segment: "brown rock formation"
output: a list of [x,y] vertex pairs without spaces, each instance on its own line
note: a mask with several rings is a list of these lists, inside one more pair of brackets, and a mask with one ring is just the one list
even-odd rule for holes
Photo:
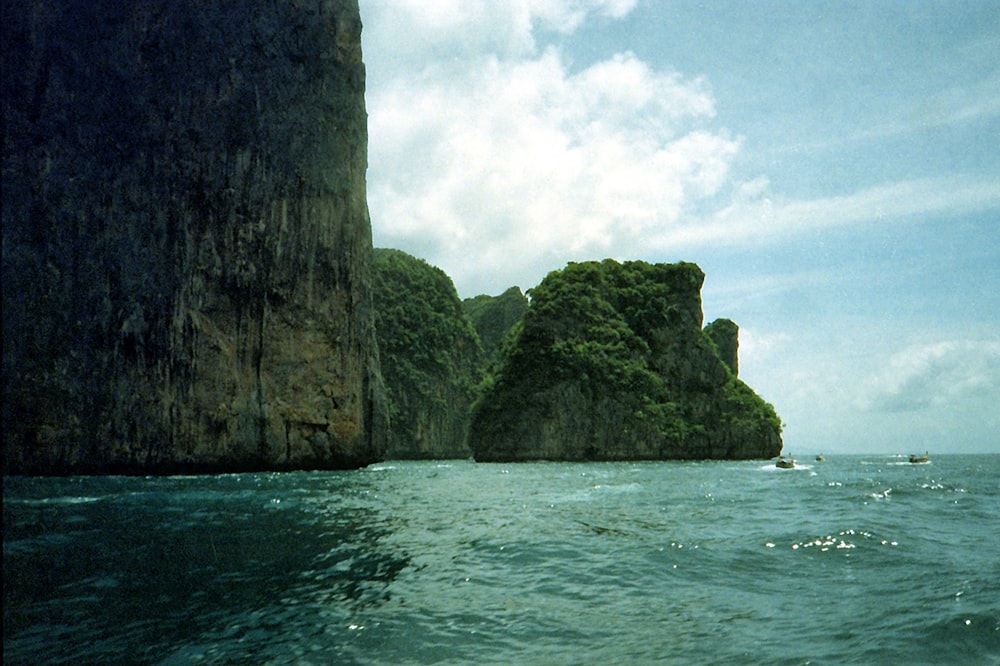
[[4,471],[36,473],[213,471],[354,467],[380,459],[386,440],[386,412],[376,350],[369,280],[371,241],[365,190],[367,136],[357,0],[119,2],[115,0],[9,0],[3,4],[3,285]]

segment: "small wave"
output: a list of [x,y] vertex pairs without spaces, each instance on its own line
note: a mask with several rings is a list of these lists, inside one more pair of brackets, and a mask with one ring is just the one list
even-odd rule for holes
[[4,503],[20,504],[28,506],[72,505],[97,502],[106,498],[102,496],[64,496],[62,497],[57,497],[37,499],[5,499]]
[[952,613],[949,617],[942,619],[925,629],[924,637],[929,643],[942,648],[949,645],[954,654],[962,654],[970,659],[969,663],[1000,663],[1000,620],[998,616],[987,613],[973,611],[968,613]]
[[628,493],[637,492],[642,489],[642,485],[638,483],[630,483],[628,484],[620,485],[596,484],[592,486],[592,490],[613,493]]
[[773,472],[813,471],[813,466],[808,464],[801,464],[796,462],[794,468],[779,468],[773,463],[769,463],[758,467],[759,470]]
[[881,491],[877,491],[870,494],[869,497],[878,500],[884,500],[888,499],[892,490],[891,487],[885,489]]

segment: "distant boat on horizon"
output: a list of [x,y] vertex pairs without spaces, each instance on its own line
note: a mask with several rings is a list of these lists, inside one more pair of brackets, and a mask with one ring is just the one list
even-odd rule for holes
[[822,454],[818,454],[815,459],[817,462],[821,462],[825,460],[824,456]]
[[776,461],[775,466],[781,469],[790,469],[795,467],[795,463],[794,459],[790,458],[780,458]]
[[925,463],[929,462],[929,452],[925,452],[921,457],[915,454],[910,454],[909,459],[909,463],[917,464],[920,463]]

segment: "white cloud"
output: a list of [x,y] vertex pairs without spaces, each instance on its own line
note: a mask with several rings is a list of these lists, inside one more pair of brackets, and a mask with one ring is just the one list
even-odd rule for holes
[[[413,15],[414,40],[429,34],[460,45],[459,59],[435,59],[419,69],[412,63],[369,86],[369,200],[376,244],[422,251],[422,257],[451,274],[463,296],[480,291],[498,292],[512,284],[530,286],[569,260],[637,256],[671,234],[693,202],[719,192],[740,142],[707,126],[715,114],[713,97],[704,81],[685,79],[675,72],[655,70],[631,53],[619,53],[574,72],[555,46],[534,52],[531,27],[539,22],[558,30],[574,30],[592,12],[617,17],[631,9],[633,2],[551,2],[477,3],[482,12],[465,12],[466,3],[442,4],[434,21],[402,2],[403,15]],[[478,28],[494,25],[502,13],[507,37],[479,35]],[[376,11],[368,20],[385,19],[388,13]],[[388,30],[374,21],[376,36]],[[370,63],[381,53],[365,54]]]
[[365,59],[369,63],[378,62],[380,68],[389,63],[397,69],[421,69],[430,57],[447,57],[457,59],[489,52],[502,58],[530,56],[537,48],[534,31],[539,28],[565,34],[575,32],[591,15],[615,19],[624,17],[634,9],[637,0],[432,0],[361,0],[361,11],[364,27],[365,52],[377,57]]
[[366,60],[368,64],[369,156],[369,198],[375,243],[414,252],[451,275],[463,296],[481,292],[498,293],[514,283],[527,288],[568,261],[609,257],[672,260],[721,246],[749,248],[838,227],[876,222],[895,223],[917,216],[962,213],[1000,208],[1000,191],[993,180],[957,175],[878,184],[854,192],[806,200],[791,200],[773,192],[766,175],[734,184],[729,173],[742,142],[715,124],[714,98],[706,81],[653,67],[629,52],[612,54],[582,70],[575,69],[557,46],[538,46],[553,33],[570,33],[595,17],[620,18],[635,8],[634,0],[444,0],[437,2],[362,0]]
[[949,405],[957,405],[967,401],[999,396],[1000,392],[1000,342],[960,340],[912,346],[892,356],[884,369],[870,380],[868,393],[861,398],[861,405],[865,410],[891,412],[908,412]]
[[739,333],[739,352],[741,357],[746,356],[754,359],[757,364],[771,363],[774,359],[780,359],[793,339],[791,335],[784,331],[768,331],[751,328],[741,327]]
[[806,200],[790,200],[773,196],[766,178],[762,177],[736,186],[731,202],[704,221],[679,230],[675,237],[663,239],[665,243],[691,245],[723,242],[740,244],[765,242],[830,228],[874,222],[893,222],[910,217],[941,214],[958,215],[1000,207],[1000,191],[995,180],[957,176],[943,176],[882,184],[847,194]]
[[514,4],[526,6],[531,15],[539,20],[544,27],[565,33],[574,31],[581,26],[590,14],[596,14],[612,18],[622,18],[633,10],[636,5],[636,0],[523,0]]

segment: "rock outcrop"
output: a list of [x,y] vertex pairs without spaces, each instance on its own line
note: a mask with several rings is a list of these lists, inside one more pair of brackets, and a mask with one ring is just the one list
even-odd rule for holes
[[513,286],[498,296],[481,295],[463,300],[463,308],[469,317],[479,336],[483,349],[491,363],[499,359],[502,344],[513,327],[520,322],[528,306],[528,300],[519,287]]
[[705,327],[705,332],[715,345],[720,358],[734,376],[738,376],[738,338],[739,328],[731,319],[720,318]]
[[378,364],[370,289],[371,235],[365,192],[367,136],[358,0],[121,2],[116,0],[6,0],[2,8],[3,116],[3,284],[4,468],[6,473],[149,473],[358,467],[382,458],[387,435],[386,406]]
[[388,394],[392,426],[387,457],[401,459],[426,459],[469,458],[472,454],[467,442],[469,415],[475,388],[481,380],[486,361],[477,335],[463,309],[452,281],[443,271],[399,250],[375,249],[373,269],[375,313],[382,367]]
[[564,460],[569,461],[660,459],[742,459],[774,457],[781,451],[780,422],[773,408],[734,375],[736,338],[725,340],[734,357],[722,360],[716,344],[703,330],[700,290],[705,276],[694,263],[657,264],[607,261],[570,264],[563,270],[551,273],[530,293],[531,302],[516,338],[506,350],[476,405],[469,433],[476,461]]

